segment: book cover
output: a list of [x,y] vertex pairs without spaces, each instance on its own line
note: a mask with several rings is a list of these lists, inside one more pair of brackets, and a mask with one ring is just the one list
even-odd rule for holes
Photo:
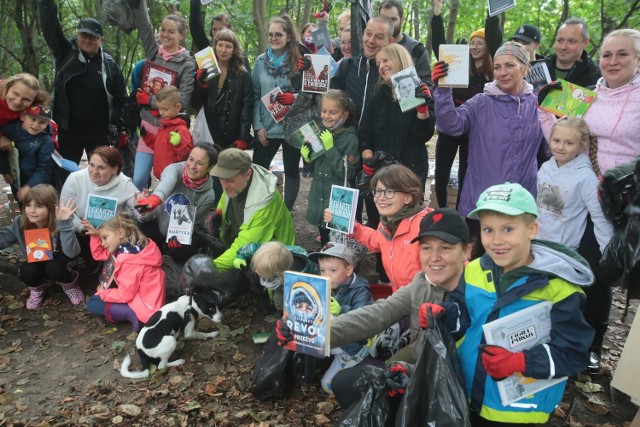
[[53,259],[53,248],[52,246],[50,232],[48,228],[40,228],[38,229],[30,229],[24,230],[24,234],[26,249],[27,259],[27,263],[48,261]]
[[531,65],[529,74],[524,79],[533,86],[533,90],[536,95],[539,92],[540,88],[547,84],[551,82],[551,78],[548,67],[545,61],[541,60],[536,62]]
[[494,16],[499,14],[509,9],[516,7],[516,0],[488,0],[488,10],[489,16],[493,17]]
[[309,156],[310,160],[314,160],[325,153],[324,147],[319,137],[321,130],[314,120],[305,124],[293,132],[293,137],[301,148],[305,144],[309,145],[311,149],[311,152]]
[[80,170],[80,169],[79,165],[71,160],[62,158],[54,152],[54,153],[51,154],[51,157],[57,165],[61,168],[70,172],[74,172]]
[[568,116],[583,117],[597,96],[596,92],[561,79],[556,80],[562,84],[562,90],[552,89],[544,99],[540,106],[544,110],[559,116]]
[[170,218],[166,238],[167,243],[174,235],[180,243],[184,245],[191,245],[194,226],[195,222],[196,206],[192,205],[174,204],[169,213]]
[[118,199],[106,196],[100,196],[93,194],[89,194],[85,212],[85,217],[93,226],[97,228],[102,224],[115,216],[117,211]]
[[207,81],[211,79],[220,74],[220,69],[213,48],[209,46],[206,48],[199,51],[194,54],[194,57],[197,63],[199,69],[207,69]]
[[425,99],[415,97],[415,90],[421,83],[421,82],[414,67],[410,67],[393,74],[391,77],[392,86],[402,112],[405,112],[416,108],[417,106],[425,104]]
[[[552,302],[544,301],[483,325],[484,336],[487,344],[497,345],[513,352],[522,351],[550,341],[551,325],[551,314]],[[503,406],[506,406],[566,380],[566,377],[542,380],[525,377],[519,372],[501,381],[496,382]]]
[[285,271],[284,276],[284,317],[293,335],[293,340],[284,346],[288,349],[320,358],[329,357],[330,310],[331,287],[329,278],[309,274],[290,271]]
[[289,110],[289,106],[283,105],[277,101],[277,96],[282,93],[281,87],[277,86],[275,88],[266,94],[261,98],[262,102],[270,113],[275,122],[278,123],[282,121],[286,115]]
[[305,56],[311,60],[311,67],[303,72],[303,76],[302,91],[312,93],[326,93],[329,88],[330,58],[325,55],[312,55],[306,54]]
[[333,58],[329,52],[324,47],[320,47],[316,53],[317,55],[321,55],[328,56],[330,59],[330,68],[329,77],[330,79],[334,77],[338,69],[338,64]]
[[314,31],[312,31],[312,35],[316,49],[320,49],[322,47],[326,48],[330,53],[333,53],[333,48],[330,37],[328,32],[328,28],[324,27],[325,28],[318,28]]
[[148,60],[146,60],[143,66],[141,84],[140,88],[151,96],[155,95],[163,88],[168,85],[176,86],[178,75],[176,71]]
[[332,185],[330,196],[329,207],[332,213],[332,218],[331,222],[327,223],[327,228],[335,230],[341,233],[352,234],[354,226],[358,199],[359,190],[337,185]]
[[447,76],[439,80],[438,87],[461,88],[467,88],[469,85],[469,45],[453,44],[441,44],[439,48],[439,59],[446,62],[448,65],[448,69]]

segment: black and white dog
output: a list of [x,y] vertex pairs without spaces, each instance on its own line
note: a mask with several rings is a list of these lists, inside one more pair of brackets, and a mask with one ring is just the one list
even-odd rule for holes
[[169,362],[169,359],[176,348],[180,332],[184,334],[185,339],[204,339],[216,337],[219,332],[215,331],[207,333],[195,331],[198,316],[204,316],[217,323],[222,322],[222,314],[219,308],[227,299],[224,294],[208,287],[192,295],[183,295],[174,302],[167,304],[151,316],[147,324],[140,332],[136,341],[136,347],[144,370],[140,372],[129,371],[131,360],[129,353],[124,359],[120,368],[121,375],[128,378],[147,378],[150,374],[149,368],[151,364],[156,365],[159,370],[165,367],[181,365],[185,363],[184,358]]

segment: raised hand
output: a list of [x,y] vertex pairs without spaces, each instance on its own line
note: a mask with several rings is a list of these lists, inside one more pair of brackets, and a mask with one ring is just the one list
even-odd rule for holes
[[432,71],[432,80],[435,87],[437,87],[439,82],[438,81],[443,78],[447,76],[448,72],[448,64],[444,61],[439,61],[437,62],[436,62]]
[[80,222],[83,227],[84,227],[86,231],[86,235],[99,237],[99,232],[87,219],[83,218]]
[[68,200],[60,199],[61,205],[56,205],[55,209],[56,219],[59,220],[67,220],[73,216],[77,209],[74,199],[66,199]]
[[323,214],[323,221],[326,223],[328,223],[332,221],[332,216],[333,218],[332,212],[329,208],[325,208]]

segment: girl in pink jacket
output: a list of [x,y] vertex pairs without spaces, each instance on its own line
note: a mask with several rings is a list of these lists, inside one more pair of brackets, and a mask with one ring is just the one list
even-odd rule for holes
[[111,323],[128,321],[132,324],[134,331],[138,332],[142,323],[146,323],[151,316],[164,305],[166,292],[165,281],[165,274],[162,268],[162,256],[156,244],[140,231],[134,219],[124,213],[118,213],[113,219],[109,220],[96,229],[86,219],[82,222],[91,237],[90,243],[93,259],[104,262],[96,294],[87,299],[87,309],[94,314],[104,316]]

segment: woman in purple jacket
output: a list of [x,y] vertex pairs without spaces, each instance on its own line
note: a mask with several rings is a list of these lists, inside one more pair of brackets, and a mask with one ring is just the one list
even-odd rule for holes
[[[469,139],[469,157],[465,183],[460,198],[459,211],[465,217],[473,209],[480,194],[490,186],[504,182],[519,183],[536,197],[537,154],[543,140],[543,135],[537,120],[537,99],[530,84],[523,79],[529,71],[529,56],[525,48],[517,42],[506,42],[496,52],[494,59],[494,81],[486,84],[483,93],[476,95],[456,109],[450,88],[436,88],[435,95],[438,129],[448,135],[457,136],[468,132]],[[479,241],[479,221],[472,219],[467,219],[474,243],[474,255],[478,256],[483,252]],[[443,61],[438,61],[431,76],[436,86],[439,79],[447,75],[448,64]]]

